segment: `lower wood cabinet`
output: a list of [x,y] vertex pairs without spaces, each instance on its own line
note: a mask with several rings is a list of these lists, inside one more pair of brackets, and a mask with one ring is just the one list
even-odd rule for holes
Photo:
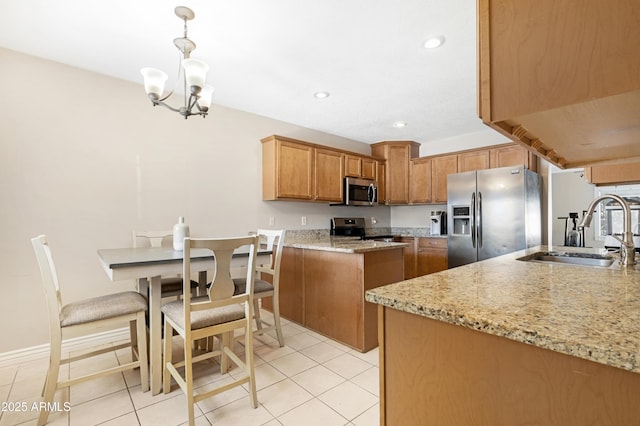
[[420,276],[442,271],[448,269],[448,253],[447,238],[418,238],[417,259],[417,275]]
[[424,275],[442,271],[448,269],[448,247],[446,238],[420,237],[398,237],[394,240],[401,242],[410,244],[403,249],[404,263],[404,280],[409,279]]
[[[366,290],[403,280],[403,256],[401,247],[361,253],[349,253],[285,247],[283,251],[280,278],[280,306],[281,316],[360,351],[365,352],[378,346],[378,337],[377,306],[364,300]],[[263,307],[270,310],[272,306],[270,299],[263,299]]]
[[416,263],[417,259],[416,254],[416,238],[412,237],[397,237],[393,239],[395,241],[409,244],[403,248],[404,280],[413,278],[417,276],[416,267]]
[[390,426],[471,425],[637,425],[640,418],[640,374],[586,360],[459,326],[379,305],[380,325],[380,424]]

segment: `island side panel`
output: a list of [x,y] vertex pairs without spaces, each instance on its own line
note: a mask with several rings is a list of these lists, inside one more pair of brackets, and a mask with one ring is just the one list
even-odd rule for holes
[[[389,250],[369,252],[364,253],[364,292],[380,286],[401,281],[404,279],[404,264],[403,247]],[[365,352],[378,346],[378,305],[368,302],[363,298],[361,301],[364,311],[364,321],[365,323],[363,347]]]
[[[280,313],[282,317],[302,325],[304,324],[303,299],[304,295],[303,288],[304,279],[303,258],[303,250],[284,246],[281,263],[279,288],[280,294]],[[262,299],[262,306],[267,310],[272,312],[272,297]]]
[[305,326],[311,329],[359,350],[364,350],[363,342],[364,314],[362,307],[364,300],[363,282],[364,272],[364,255],[356,253],[340,253],[316,250],[304,250],[304,306]]
[[607,425],[636,425],[640,416],[640,374],[593,362],[393,309],[384,306],[381,317],[382,355],[380,370],[383,375],[381,394],[381,425],[458,425],[463,424],[486,425],[536,424],[565,426],[590,424]]

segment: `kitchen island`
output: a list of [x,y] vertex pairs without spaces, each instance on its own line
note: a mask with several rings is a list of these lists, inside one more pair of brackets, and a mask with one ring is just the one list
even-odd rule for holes
[[[366,302],[364,296],[366,291],[386,284],[401,281],[403,277],[403,249],[408,244],[391,242],[369,241],[346,237],[331,237],[321,234],[310,234],[292,238],[288,235],[285,240],[280,275],[280,310],[281,316],[360,351],[365,353],[378,345],[377,310],[375,304]],[[271,309],[270,299],[264,299],[263,306],[267,309]]]
[[[519,424],[570,425],[576,424],[619,425],[640,425],[640,268],[601,268],[521,261],[517,258],[550,249],[546,246],[526,250],[367,291],[366,300],[379,305],[381,396],[381,413],[382,425],[515,425]],[[570,251],[591,251],[572,247]],[[569,250],[564,247],[553,247],[557,250]]]

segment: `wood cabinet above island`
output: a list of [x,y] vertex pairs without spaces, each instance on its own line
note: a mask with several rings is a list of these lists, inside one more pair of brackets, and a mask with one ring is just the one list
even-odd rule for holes
[[581,167],[586,165],[640,159],[640,56],[637,51],[640,44],[639,2],[624,0],[562,0],[521,1],[517,0],[477,0],[478,23],[479,93],[478,106],[479,114],[484,123],[561,168]]
[[[524,262],[516,258],[550,247],[538,247],[367,291],[366,300],[379,304],[381,425],[449,425],[472,424],[502,425],[521,424],[568,425],[596,424],[601,425],[635,425],[640,417],[640,406],[637,402],[640,389],[640,267],[623,269],[618,266],[603,268]],[[572,251],[591,251],[572,247]]]

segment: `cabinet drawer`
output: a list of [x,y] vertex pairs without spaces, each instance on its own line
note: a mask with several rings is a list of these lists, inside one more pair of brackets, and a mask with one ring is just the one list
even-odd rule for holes
[[419,238],[418,245],[419,247],[438,248],[447,249],[447,239],[445,238],[437,238],[421,237],[423,238]]

